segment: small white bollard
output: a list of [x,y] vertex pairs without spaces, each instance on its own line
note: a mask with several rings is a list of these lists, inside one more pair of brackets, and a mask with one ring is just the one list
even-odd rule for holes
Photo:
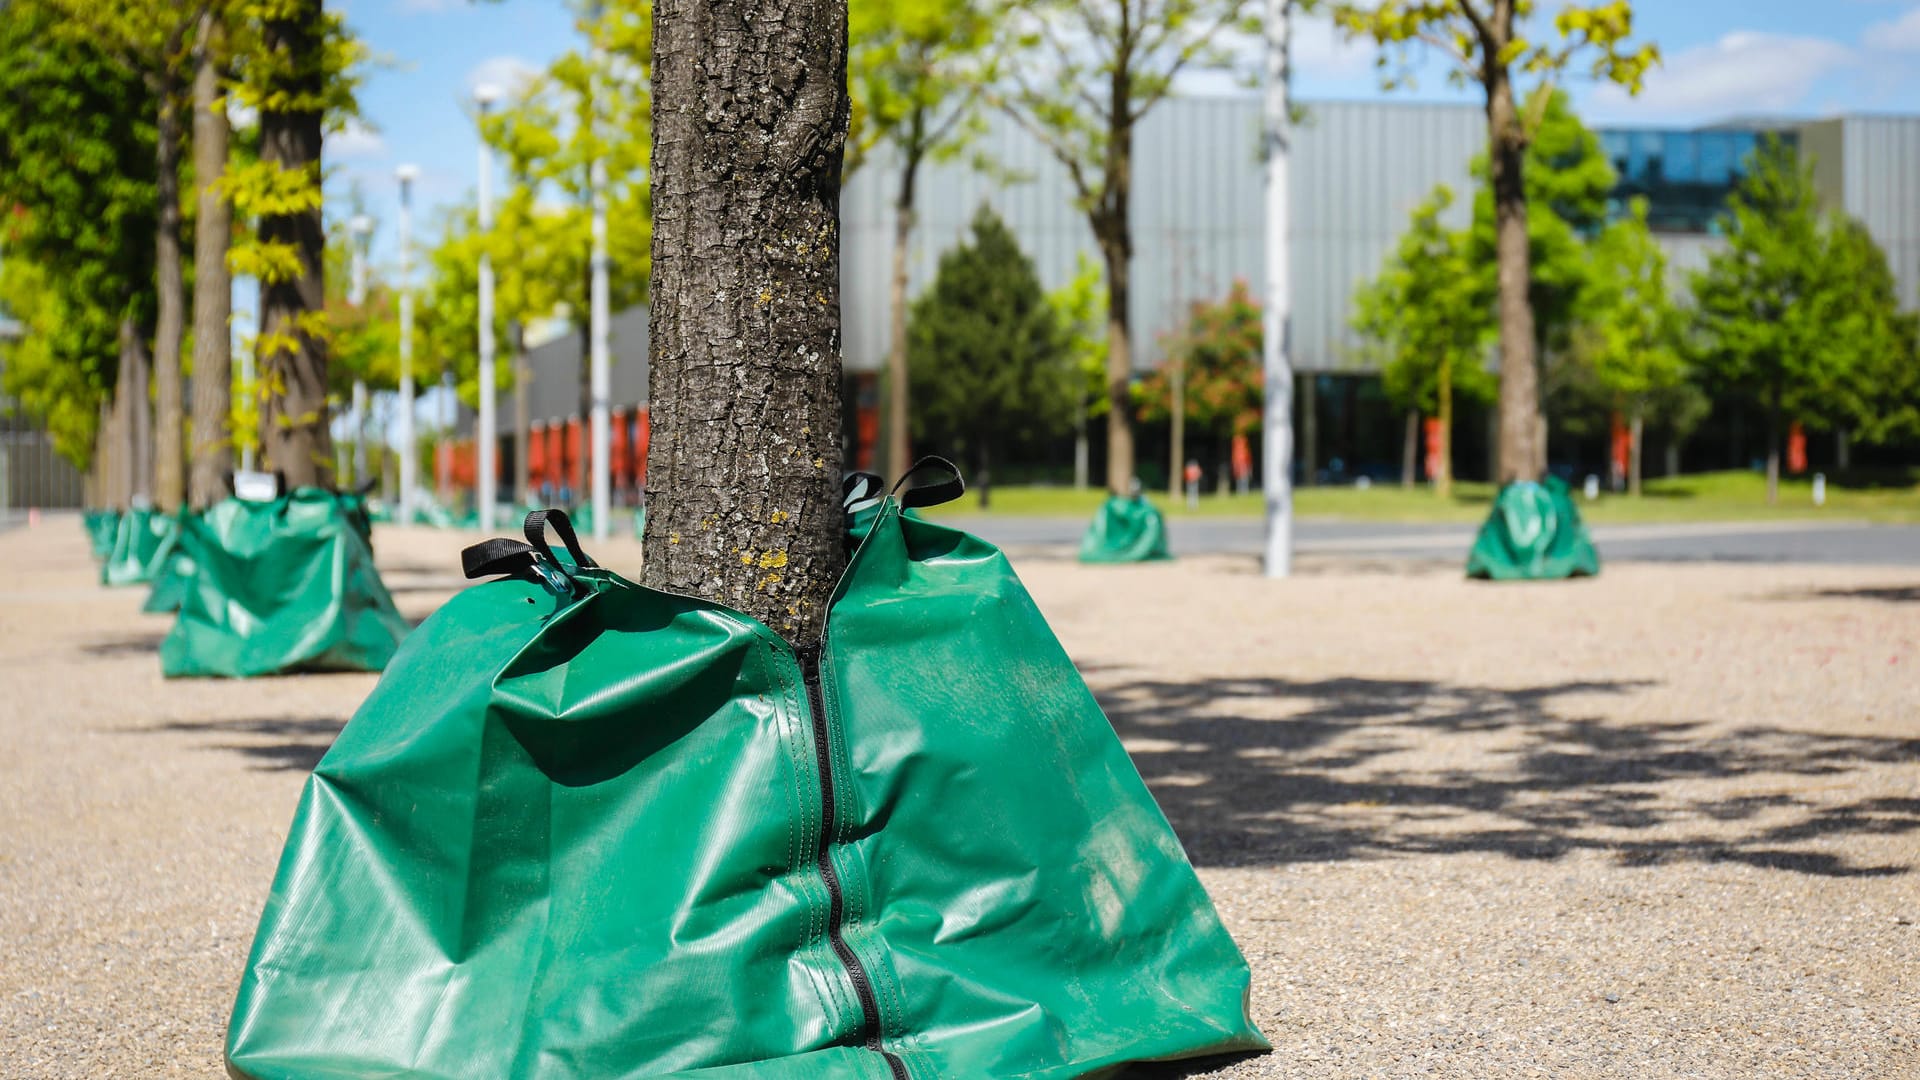
[[1370,477],[1362,475],[1356,479],[1355,484],[1356,489],[1364,491],[1370,489],[1371,484]]
[[1812,480],[1812,502],[1817,507],[1823,507],[1826,500],[1826,479],[1823,473],[1815,473]]
[[1600,491],[1599,478],[1596,474],[1590,474],[1585,478],[1584,489],[1584,498],[1590,501],[1597,499]]

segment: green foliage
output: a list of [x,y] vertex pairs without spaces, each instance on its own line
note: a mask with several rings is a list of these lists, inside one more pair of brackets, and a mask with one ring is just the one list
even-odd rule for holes
[[144,83],[98,46],[61,28],[61,13],[49,3],[14,0],[0,18],[0,216],[0,304],[26,328],[24,340],[4,346],[4,389],[27,413],[46,424],[62,454],[82,468],[91,461],[100,404],[109,397],[117,367],[117,328],[124,316],[143,324],[151,317],[155,226],[155,102]]
[[971,238],[943,254],[935,279],[913,305],[909,327],[909,357],[917,439],[964,448],[984,475],[994,454],[1058,433],[1071,421],[1076,380],[1068,335],[1043,291],[1033,265],[1003,222],[984,206],[973,220]]
[[1087,417],[1094,418],[1104,415],[1109,406],[1105,390],[1105,373],[1107,354],[1105,312],[1107,305],[1107,293],[1100,265],[1082,251],[1076,257],[1075,274],[1066,284],[1048,294],[1048,301],[1059,324],[1066,332],[1071,366],[1076,373],[1073,390],[1085,403]]
[[1887,438],[1911,427],[1913,364],[1912,317],[1900,313],[1884,255],[1860,225],[1840,215],[1826,216],[1819,211],[1810,168],[1789,148],[1772,139],[1757,152],[1722,221],[1727,245],[1710,255],[1706,269],[1694,275],[1692,286],[1702,343],[1699,361],[1720,388],[1747,395],[1766,407],[1817,426],[1852,424],[1868,439]]
[[1541,24],[1532,20],[1538,0],[1512,0],[1516,33],[1501,41],[1491,7],[1483,0],[1370,0],[1333,4],[1334,21],[1352,37],[1368,37],[1384,46],[1376,60],[1386,88],[1414,87],[1413,69],[1433,50],[1451,61],[1447,77],[1454,86],[1485,83],[1489,65],[1519,69],[1549,82],[1572,69],[1594,78],[1615,83],[1637,94],[1647,71],[1661,60],[1658,48],[1651,43],[1631,48],[1632,6],[1625,0],[1590,5],[1561,4],[1552,21],[1553,36],[1533,41],[1523,31]]
[[1263,412],[1262,317],[1260,304],[1252,297],[1244,280],[1236,280],[1225,298],[1214,302],[1196,302],[1191,306],[1186,326],[1164,344],[1169,359],[1142,381],[1138,394],[1140,420],[1164,421],[1172,415],[1172,365],[1182,364],[1184,416],[1201,434],[1223,439],[1235,435],[1250,435],[1260,427]]
[[1408,228],[1376,277],[1356,295],[1352,324],[1360,340],[1357,358],[1381,370],[1385,394],[1398,406],[1432,416],[1440,411],[1442,383],[1450,380],[1451,392],[1481,401],[1492,400],[1498,386],[1483,362],[1494,332],[1491,283],[1473,262],[1469,235],[1446,228],[1440,219],[1454,199],[1450,190],[1441,185],[1415,210]]
[[1576,356],[1589,369],[1613,409],[1631,414],[1644,412],[1657,395],[1686,381],[1687,373],[1683,358],[1685,316],[1668,293],[1666,256],[1648,229],[1646,201],[1635,199],[1627,216],[1607,226],[1592,245],[1591,272],[1582,307],[1583,325],[1577,333]]
[[615,311],[646,301],[651,264],[651,203],[647,178],[650,153],[651,4],[643,0],[608,0],[595,20],[582,13],[575,24],[591,47],[566,53],[523,87],[514,88],[506,106],[481,120],[482,137],[504,156],[513,182],[496,207],[494,225],[486,236],[475,236],[475,217],[471,208],[449,221],[428,261],[429,280],[422,322],[429,329],[429,363],[450,364],[470,401],[477,367],[476,264],[480,249],[489,252],[496,278],[497,340],[505,342],[504,327],[562,315],[583,321],[589,310],[592,166],[597,157],[605,161],[610,304]]
[[982,0],[851,0],[849,7],[849,81],[852,109],[844,169],[851,175],[880,143],[891,143],[905,160],[916,162],[929,156],[939,159],[958,154],[981,126],[974,106],[981,56],[992,38],[992,22]]

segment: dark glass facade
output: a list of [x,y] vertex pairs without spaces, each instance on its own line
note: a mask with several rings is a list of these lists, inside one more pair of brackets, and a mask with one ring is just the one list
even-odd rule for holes
[[1648,202],[1649,225],[1660,232],[1707,233],[1717,231],[1716,218],[1743,176],[1746,163],[1765,138],[1773,134],[1790,146],[1795,142],[1794,133],[1731,129],[1719,130],[1606,129],[1596,133],[1618,177],[1613,198],[1615,213],[1622,212],[1630,199],[1643,196]]

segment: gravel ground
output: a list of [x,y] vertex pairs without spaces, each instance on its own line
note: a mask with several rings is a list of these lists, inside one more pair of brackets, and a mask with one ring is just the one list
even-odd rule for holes
[[[1126,737],[1254,968],[1253,1008],[1276,1053],[1179,1075],[1231,1077],[1920,1077],[1920,580],[1911,568],[1609,565],[1602,579],[1549,586],[1492,586],[1461,581],[1453,564],[1308,558],[1292,581],[1263,581],[1249,561],[1221,556],[1146,567],[1082,568],[1043,548],[1016,553],[1023,575]],[[162,682],[153,652],[168,619],[138,614],[142,591],[101,589],[71,520],[0,535],[0,1077],[215,1076],[229,1001],[302,779],[373,682],[372,676],[307,676],[243,682]],[[385,528],[377,538],[384,572],[406,614],[422,618],[455,587],[459,535]],[[616,539],[601,560],[631,570],[638,545]]]

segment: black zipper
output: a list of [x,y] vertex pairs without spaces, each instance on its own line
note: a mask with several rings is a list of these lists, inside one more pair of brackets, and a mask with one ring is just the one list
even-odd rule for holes
[[882,1055],[894,1080],[912,1080],[903,1060],[881,1046],[879,1005],[870,979],[860,959],[845,940],[842,929],[844,902],[842,885],[830,854],[831,838],[836,818],[836,808],[831,741],[820,671],[822,645],[795,646],[794,653],[802,672],[811,718],[822,799],[821,825],[816,850],[816,862],[829,896],[827,934],[830,945],[847,972],[861,1006],[865,1047]]

